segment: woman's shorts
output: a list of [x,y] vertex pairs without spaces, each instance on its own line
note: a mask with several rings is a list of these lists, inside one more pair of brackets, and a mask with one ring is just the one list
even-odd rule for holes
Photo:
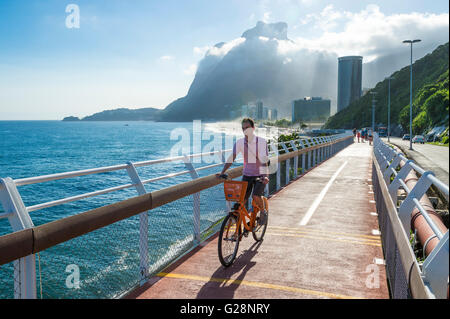
[[263,196],[264,194],[265,186],[266,186],[263,182],[259,181],[256,181],[257,178],[263,179],[263,177],[261,176],[249,176],[243,175],[242,181],[246,181],[248,182],[247,187],[245,198],[246,199],[248,199],[250,195],[251,194],[255,196]]

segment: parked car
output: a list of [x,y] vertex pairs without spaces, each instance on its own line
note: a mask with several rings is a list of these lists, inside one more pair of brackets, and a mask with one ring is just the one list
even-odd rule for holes
[[424,138],[422,135],[417,135],[413,138],[412,142],[415,143],[419,143],[423,144],[425,143],[425,139]]
[[402,140],[409,140],[410,139],[410,135],[408,134],[404,134],[402,138]]

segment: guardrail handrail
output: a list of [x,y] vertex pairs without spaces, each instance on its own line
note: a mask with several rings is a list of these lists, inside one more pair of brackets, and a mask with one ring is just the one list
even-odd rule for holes
[[[228,149],[211,152],[199,153],[146,161],[137,162],[96,168],[67,172],[25,178],[15,179],[13,181],[16,186],[20,186],[52,181],[76,177],[127,169],[131,165],[135,167],[141,167],[170,162],[179,161],[186,161],[186,160],[204,156],[208,156],[227,153],[232,151],[232,149]],[[30,212],[71,202],[128,188],[135,187],[137,184],[126,184],[108,188],[59,199],[54,201],[33,205],[25,208]],[[190,173],[192,169],[182,171],[140,181],[145,184]],[[308,146],[316,145],[314,142],[314,137],[303,137],[295,140],[284,142],[275,142],[271,141],[271,145],[279,145],[285,143],[295,142],[309,140]],[[202,167],[195,169],[198,171],[222,165],[224,162],[219,163]],[[330,141],[335,140],[346,134],[339,134],[334,136],[330,136]],[[0,214],[0,219],[8,217],[8,214]],[[274,154],[277,151],[269,150],[269,156]],[[3,186],[0,183],[0,191]],[[292,146],[287,147],[291,150]]]
[[[438,238],[439,242],[432,251],[425,259],[422,265],[421,275],[424,283],[435,297],[440,298],[448,298],[447,293],[448,286],[449,248],[448,238],[449,234],[448,229],[444,234],[420,201],[432,184],[444,193],[448,197],[450,187],[435,177],[433,172],[425,170],[411,160],[408,160],[403,153],[397,151],[383,142],[375,132],[374,137],[374,146],[373,153],[383,177],[378,183],[385,182],[390,199],[393,203],[397,204],[397,193],[400,188],[404,189],[407,195],[401,205],[395,210],[401,223],[404,234],[409,238],[410,234],[412,214],[415,208],[419,211],[434,234],[434,236],[429,237],[424,245],[423,249],[425,254],[426,243],[434,237]],[[412,189],[406,185],[406,177],[412,171],[416,172],[421,176]],[[391,181],[392,175],[395,178]]]

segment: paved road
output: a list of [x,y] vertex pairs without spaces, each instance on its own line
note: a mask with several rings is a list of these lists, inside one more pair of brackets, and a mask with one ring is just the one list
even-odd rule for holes
[[[183,299],[198,298],[342,298],[389,298],[386,277],[385,266],[376,264],[376,260],[383,258],[377,217],[370,213],[376,210],[371,182],[371,148],[367,143],[351,145],[320,165],[286,186],[269,199],[269,225],[263,242],[257,244],[251,236],[242,240],[236,262],[228,268],[222,267],[217,256],[217,238],[213,238],[194,251],[151,279],[149,283],[132,293],[128,298],[179,298]],[[373,274],[377,274],[375,284],[371,280]]]
[[[411,152],[409,149],[409,141],[404,141],[400,138],[395,137],[391,137],[390,140],[392,144],[396,145],[402,149],[406,153],[407,157],[413,159],[420,166],[424,169],[433,171],[439,179],[448,185],[449,183],[449,148],[446,147],[428,144],[413,144],[413,149]],[[384,141],[387,141],[387,138],[383,138]]]

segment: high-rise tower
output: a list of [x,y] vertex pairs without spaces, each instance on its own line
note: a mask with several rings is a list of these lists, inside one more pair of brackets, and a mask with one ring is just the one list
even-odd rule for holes
[[360,98],[362,93],[362,56],[346,56],[338,58],[338,93],[337,112],[338,112],[347,107],[353,101]]

